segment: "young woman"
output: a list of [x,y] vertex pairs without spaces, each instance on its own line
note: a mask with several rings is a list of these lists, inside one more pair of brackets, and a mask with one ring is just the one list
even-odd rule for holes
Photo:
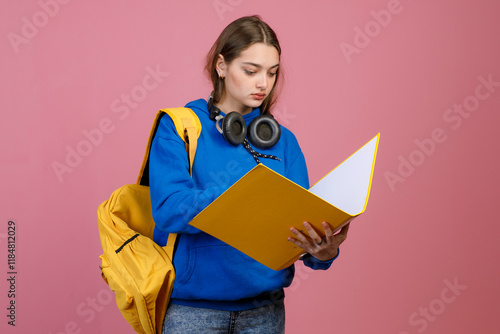
[[[153,215],[156,225],[153,239],[160,245],[165,245],[169,233],[180,233],[174,259],[176,277],[170,303],[164,322],[164,333],[284,333],[284,287],[290,286],[294,272],[293,265],[281,271],[271,270],[221,241],[189,225],[190,220],[259,162],[307,189],[309,185],[305,160],[295,136],[286,128],[278,124],[270,115],[271,108],[276,99],[276,86],[280,76],[280,46],[274,31],[257,16],[239,18],[224,29],[207,56],[206,69],[213,84],[213,91],[208,101],[201,99],[186,104],[199,116],[202,126],[191,178],[189,171],[189,164],[184,144],[169,117],[163,117],[152,145],[150,156],[150,184]],[[348,225],[334,236],[328,222],[323,224],[325,237],[321,238],[306,221],[304,226],[308,233],[304,234],[294,227],[290,228],[296,237],[288,239],[308,253],[302,259],[305,265],[313,269],[328,269],[338,254],[338,247],[347,237]],[[248,126],[247,137],[241,129]]]

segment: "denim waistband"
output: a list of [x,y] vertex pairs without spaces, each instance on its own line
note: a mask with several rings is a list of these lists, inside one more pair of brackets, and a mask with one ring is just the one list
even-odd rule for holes
[[264,306],[281,302],[284,300],[284,292],[282,288],[271,293],[265,293],[253,298],[249,298],[231,301],[214,300],[195,300],[177,299],[173,298],[169,301],[174,304],[194,307],[205,308],[228,311],[238,311],[247,310]]

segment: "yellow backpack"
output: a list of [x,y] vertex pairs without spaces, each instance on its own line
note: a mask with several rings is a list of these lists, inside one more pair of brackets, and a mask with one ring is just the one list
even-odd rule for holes
[[162,332],[163,321],[172,290],[175,276],[174,268],[172,263],[176,234],[169,234],[167,245],[162,247],[153,242],[153,232],[155,224],[152,217],[149,186],[149,154],[152,142],[161,119],[167,113],[173,120],[179,136],[185,141],[189,159],[191,174],[197,140],[201,132],[201,124],[197,116],[191,109],[185,108],[160,109],[155,119],[151,132],[137,183],[126,185],[114,191],[110,197],[99,206],[97,212],[100,238],[103,250],[101,257],[101,275],[105,281],[115,293],[117,305],[124,317],[137,333],[153,334]]

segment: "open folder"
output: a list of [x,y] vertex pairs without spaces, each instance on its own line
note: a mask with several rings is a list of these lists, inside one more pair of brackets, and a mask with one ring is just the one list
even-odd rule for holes
[[230,245],[271,269],[280,270],[290,266],[305,252],[287,240],[288,236],[295,236],[289,229],[294,226],[307,232],[303,227],[303,221],[309,221],[320,235],[325,236],[321,223],[326,220],[335,231],[339,229],[364,211],[368,201],[380,134],[377,135],[308,190],[300,186],[261,164],[252,169],[195,217],[190,224]]

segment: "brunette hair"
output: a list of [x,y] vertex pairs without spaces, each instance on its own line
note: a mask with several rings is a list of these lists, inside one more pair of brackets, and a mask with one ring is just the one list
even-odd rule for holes
[[[213,85],[212,102],[215,103],[219,102],[224,92],[225,88],[224,80],[219,77],[216,68],[216,64],[220,53],[223,56],[226,63],[230,63],[241,54],[241,52],[256,43],[263,43],[276,48],[281,57],[281,48],[276,35],[269,25],[262,21],[258,15],[241,17],[229,24],[222,32],[215,42],[207,55],[205,69]],[[272,106],[277,100],[277,92],[275,92],[280,76],[280,69],[278,68],[274,85],[270,93],[263,102],[260,108],[262,114],[269,114]]]

